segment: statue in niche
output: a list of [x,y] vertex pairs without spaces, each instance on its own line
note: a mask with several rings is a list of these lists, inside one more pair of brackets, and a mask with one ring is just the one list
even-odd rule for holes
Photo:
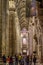
[[35,40],[38,45],[38,40],[36,35],[35,33],[34,38]]

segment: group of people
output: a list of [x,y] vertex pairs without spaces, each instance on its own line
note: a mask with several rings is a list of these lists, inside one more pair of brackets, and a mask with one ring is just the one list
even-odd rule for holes
[[19,54],[20,55],[15,54],[13,57],[11,56],[6,57],[4,54],[2,58],[3,62],[3,65],[32,65],[33,62],[34,64],[35,65],[36,65],[36,61],[37,59],[35,55],[34,55],[32,59],[32,56],[27,55],[23,55]]

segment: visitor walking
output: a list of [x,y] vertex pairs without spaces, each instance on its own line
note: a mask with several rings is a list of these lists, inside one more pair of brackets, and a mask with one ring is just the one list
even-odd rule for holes
[[18,55],[15,55],[15,65],[18,65]]
[[20,65],[21,65],[21,64],[22,60],[21,62],[22,58],[22,56],[23,55],[19,54],[18,59]]
[[13,56],[13,65],[15,65],[15,56]]
[[33,55],[29,56],[29,65],[32,65],[32,56]]
[[9,65],[10,61],[10,57],[8,56],[7,58],[6,65]]
[[36,56],[34,54],[33,61],[34,65],[36,65]]
[[26,65],[29,65],[29,55],[27,55],[26,60]]
[[6,65],[6,58],[5,53],[2,57],[3,63],[3,65]]
[[13,65],[13,59],[11,55],[9,65]]

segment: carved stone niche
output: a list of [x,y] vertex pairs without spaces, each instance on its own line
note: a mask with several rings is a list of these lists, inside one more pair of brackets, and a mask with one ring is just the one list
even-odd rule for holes
[[13,1],[9,1],[9,9],[11,10],[15,10],[15,2]]

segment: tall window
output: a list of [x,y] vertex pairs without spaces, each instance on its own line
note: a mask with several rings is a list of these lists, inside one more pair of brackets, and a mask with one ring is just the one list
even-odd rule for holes
[[30,15],[30,4],[31,0],[26,0],[26,17],[29,17]]

